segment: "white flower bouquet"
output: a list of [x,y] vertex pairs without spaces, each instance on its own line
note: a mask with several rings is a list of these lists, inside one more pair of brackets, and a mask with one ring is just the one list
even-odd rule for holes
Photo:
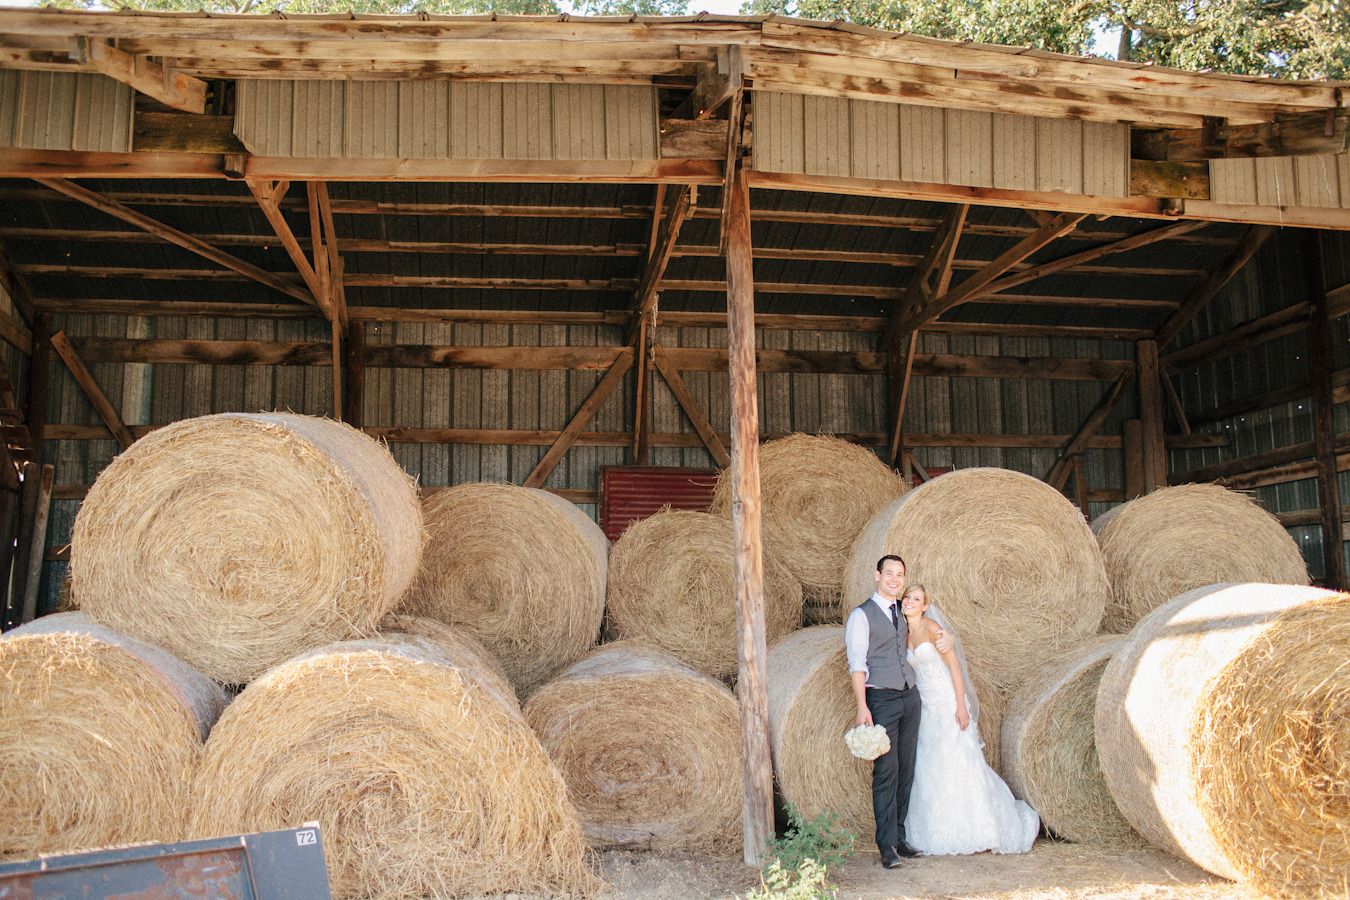
[[849,750],[855,757],[866,760],[874,760],[889,750],[891,745],[885,727],[878,725],[865,726],[858,725],[845,732],[844,740]]

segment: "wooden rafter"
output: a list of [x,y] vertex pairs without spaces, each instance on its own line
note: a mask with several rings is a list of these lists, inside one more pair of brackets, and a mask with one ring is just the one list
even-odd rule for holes
[[681,228],[696,201],[694,189],[686,185],[679,185],[665,193],[659,225],[656,229],[651,251],[634,295],[633,308],[636,322],[649,316],[656,305],[658,292],[668,264],[674,252]]
[[39,183],[51,189],[140,228],[248,278],[308,303],[312,298],[305,288],[287,281],[272,273],[239,259],[200,240],[117,202],[64,179],[38,178]]
[[115,80],[122,82],[172,108],[195,114],[204,114],[207,89],[205,82],[154,62],[142,55],[132,55],[102,40],[81,38],[79,45],[83,59],[96,71]]
[[633,353],[624,353],[616,359],[583,402],[561,433],[524,482],[525,487],[542,487],[567,452],[594,417],[602,405],[619,385],[633,363]]
[[[1046,475],[1044,480],[1057,489],[1062,489],[1071,473],[1077,471],[1074,467],[1076,461],[1118,403],[1134,376],[1133,369],[1124,369],[1110,386],[1102,398],[1086,418],[1078,430],[1064,445],[1058,458]],[[1080,489],[1085,489],[1085,485],[1080,485]]]
[[1047,245],[1075,228],[1087,216],[1077,213],[1061,213],[989,263],[982,269],[967,277],[954,288],[931,301],[922,311],[908,313],[896,327],[898,334],[916,330],[954,308],[978,295],[986,286]]
[[331,319],[333,314],[327,304],[327,295],[314,269],[281,211],[280,202],[289,188],[289,182],[281,181],[256,182],[251,180],[246,183],[272,228],[275,235],[292,261],[312,296],[308,302],[320,308]]
[[1163,161],[1192,161],[1225,158],[1249,158],[1308,155],[1334,155],[1350,149],[1350,112],[1329,109],[1260,124],[1236,125],[1219,122],[1207,128],[1153,131],[1137,130],[1132,133],[1132,156],[1139,159]]
[[1248,262],[1274,233],[1275,229],[1264,226],[1249,227],[1232,252],[1215,268],[1207,279],[1188,293],[1177,310],[1156,330],[1155,339],[1159,348],[1165,347],[1193,318],[1211,302],[1218,293]]
[[317,200],[317,220],[311,212],[311,236],[322,235],[321,243],[315,243],[316,263],[321,250],[326,259],[326,276],[328,291],[330,317],[342,327],[346,327],[348,319],[345,289],[346,282],[345,269],[339,250],[330,198],[326,183],[320,181],[308,183],[308,190]]
[[[744,105],[744,85],[742,79],[742,67],[739,47],[733,52],[732,88],[728,103],[728,116],[729,124],[723,166],[722,203],[719,228],[719,249],[725,254],[732,210],[732,193],[735,187],[733,182],[740,167],[740,159]],[[747,252],[753,251],[747,246]]]
[[0,280],[14,305],[27,325],[31,326],[34,320],[36,302],[26,280],[11,262],[4,248],[0,246]]

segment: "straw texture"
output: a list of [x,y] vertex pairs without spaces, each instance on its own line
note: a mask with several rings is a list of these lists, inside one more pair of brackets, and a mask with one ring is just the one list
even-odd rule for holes
[[1095,524],[1112,588],[1102,630],[1114,633],[1126,633],[1148,612],[1176,596],[1206,584],[1246,582],[1308,584],[1306,563],[1296,543],[1279,521],[1247,495],[1209,484],[1161,488],[1119,507]]
[[1124,637],[1097,635],[1047,661],[1042,671],[1013,695],[1002,724],[1002,760],[1009,787],[1038,811],[1044,824],[1058,835],[1071,841],[1115,845],[1135,845],[1143,843],[1117,809],[1106,786],[1095,744],[1094,717],[1098,688],[1106,664],[1124,642]]
[[[808,622],[835,622],[834,610],[841,604],[840,592],[853,544],[859,532],[881,508],[905,492],[908,487],[904,479],[865,447],[825,435],[794,434],[762,444],[759,458],[762,518],[766,527],[765,544],[802,585]],[[720,474],[711,509],[716,514],[729,517],[731,505],[731,481],[729,468]]]
[[947,473],[915,489],[883,509],[859,535],[850,564],[845,604],[838,611],[839,620],[874,591],[875,562],[886,553],[898,553],[907,561],[909,582],[923,582],[962,640],[981,704],[980,726],[987,756],[997,769],[1001,715],[1009,697],[1052,656],[1097,632],[1109,590],[1101,551],[1079,511],[1054,489],[1029,475],[996,468],[970,468]]
[[326,856],[334,897],[414,897],[516,892],[589,895],[600,887],[589,865],[581,829],[560,775],[514,705],[503,704],[431,639],[400,635],[332,644],[278,665],[248,686],[226,711],[210,736],[194,788],[194,832],[201,836],[276,828],[314,819],[324,828]]
[[742,851],[741,735],[737,702],[728,687],[693,669],[668,653],[630,641],[602,646],[534,693],[524,707],[525,717],[561,771],[592,846],[691,851],[727,855]]
[[420,516],[413,484],[384,447],[353,428],[329,420],[279,413],[253,415],[229,413],[181,421],[150,433],[112,461],[94,483],[75,520],[70,569],[74,601],[96,620],[167,649],[223,683],[244,683],[275,663],[305,649],[344,638],[368,634],[405,591],[415,571],[421,544]]
[[1244,879],[1273,897],[1350,897],[1350,595],[1340,594],[1283,612],[1223,670],[1208,693],[1191,740],[1198,797],[1218,846]]
[[[729,521],[707,513],[665,510],[631,525],[615,543],[610,560],[608,608],[609,624],[618,638],[639,640],[671,653],[698,670],[715,677],[731,676],[738,670],[737,615],[733,574],[732,529]],[[796,629],[801,619],[802,597],[800,585],[765,542],[763,561],[763,581],[766,640],[770,642]]]
[[453,663],[465,677],[470,678],[508,708],[519,708],[519,702],[500,662],[476,639],[462,630],[431,619],[392,612],[380,624],[380,635],[398,639],[421,639],[432,642],[442,654]]
[[872,835],[875,826],[871,803],[872,763],[853,757],[842,736],[855,722],[856,710],[844,648],[843,626],[814,626],[796,632],[774,643],[768,650],[767,671],[769,725],[774,766],[782,796],[808,819],[828,810],[837,816],[840,826],[864,840]]
[[182,839],[186,825],[185,808],[191,779],[208,729],[226,703],[224,692],[211,680],[165,652],[98,625],[80,612],[47,616],[8,633],[0,641],[0,810],[0,860],[25,859],[41,854],[90,849],[116,844]]
[[[1330,692],[1308,681],[1272,680],[1257,697],[1235,699],[1215,695],[1214,688],[1234,661],[1254,650],[1286,613],[1336,595],[1308,586],[1246,584],[1207,586],[1178,596],[1141,620],[1105,669],[1099,690],[1095,719],[1096,745],[1108,788],[1122,814],[1147,841],[1226,878],[1241,879],[1245,868],[1232,857],[1217,834],[1213,815],[1228,812],[1207,802],[1201,790],[1203,757],[1196,740],[1222,740],[1229,748],[1221,751],[1228,776],[1253,792],[1270,787],[1259,775],[1249,779],[1234,767],[1259,766],[1271,748],[1261,736],[1236,733],[1223,726],[1224,708],[1274,698],[1271,702],[1292,707],[1290,722],[1317,708],[1323,698],[1345,690],[1345,667],[1322,670],[1316,677],[1338,687]],[[1327,749],[1338,748],[1344,765],[1346,716],[1342,707],[1339,717],[1322,724],[1332,738]],[[1306,784],[1304,788],[1334,801],[1338,791],[1341,828],[1345,827],[1345,781],[1336,786]],[[1285,806],[1262,812],[1290,835],[1312,826],[1291,822]],[[1215,715],[1219,729],[1204,737],[1205,724]],[[1306,701],[1295,692],[1314,688]],[[1346,646],[1337,647],[1343,664]],[[1264,677],[1284,678],[1277,670]],[[1225,823],[1222,830],[1242,827]],[[1265,845],[1252,850],[1264,855]]]
[[523,695],[590,651],[598,638],[603,615],[608,542],[598,526],[572,504],[545,491],[503,484],[473,483],[427,494],[422,505],[429,539],[418,574],[399,610],[450,624],[480,641],[501,663],[517,692]]

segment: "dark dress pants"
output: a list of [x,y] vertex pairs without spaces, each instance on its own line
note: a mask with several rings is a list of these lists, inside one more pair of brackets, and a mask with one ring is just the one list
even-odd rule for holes
[[891,744],[890,750],[874,761],[872,788],[877,847],[884,856],[905,837],[904,830],[913,779],[921,709],[918,689],[893,690],[867,687],[866,702],[874,723],[885,728]]

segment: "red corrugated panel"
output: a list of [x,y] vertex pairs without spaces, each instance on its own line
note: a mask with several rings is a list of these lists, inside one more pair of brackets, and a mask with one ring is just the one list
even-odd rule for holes
[[630,523],[654,514],[666,505],[676,509],[706,511],[711,502],[717,478],[717,471],[708,469],[646,466],[611,466],[602,468],[600,522],[603,531],[611,541],[616,540]]

